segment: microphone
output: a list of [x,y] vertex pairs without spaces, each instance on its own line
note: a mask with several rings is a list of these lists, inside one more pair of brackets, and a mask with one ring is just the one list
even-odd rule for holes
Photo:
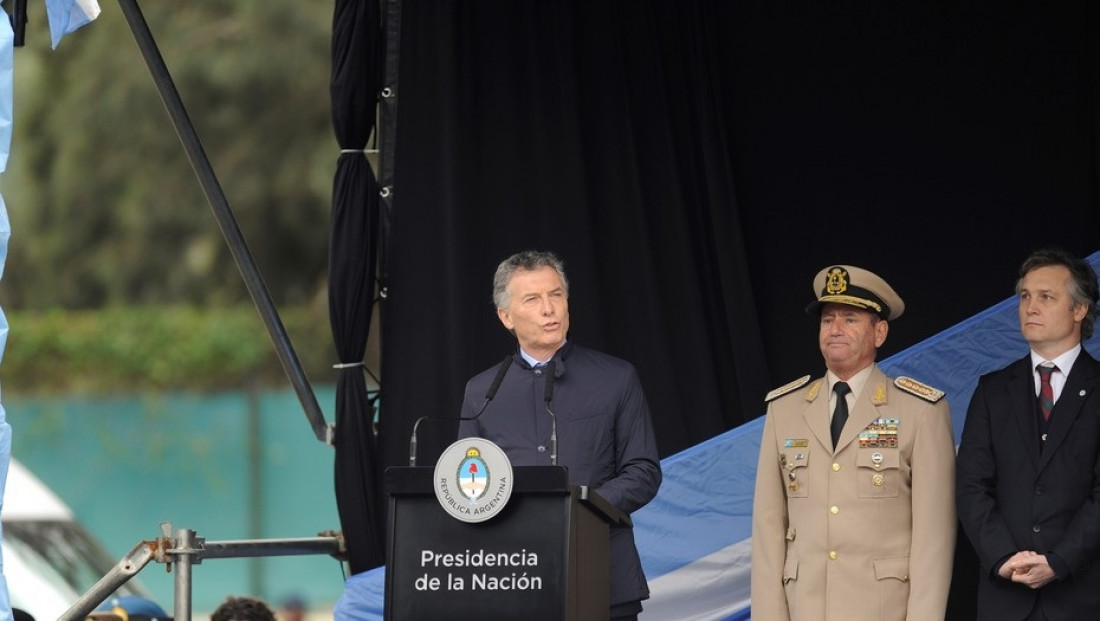
[[13,5],[12,12],[10,19],[13,29],[13,47],[25,47],[25,33],[27,21],[27,0],[15,0]]
[[460,417],[459,420],[473,420],[480,416],[487,406],[495,396],[504,378],[510,367],[513,356],[510,354],[504,358],[499,367],[497,373],[485,395],[485,400],[482,406],[479,410],[473,417],[465,418]]
[[[511,364],[513,358],[511,354],[506,356],[499,366],[496,374],[486,393],[484,402],[476,413],[470,417],[459,417],[457,421],[468,421],[477,419],[485,410],[496,394]],[[417,456],[417,437],[419,425],[424,421],[429,420],[435,421],[454,420],[425,416],[420,416],[414,423],[409,445],[409,467],[416,466]]]
[[552,465],[557,466],[557,433],[556,414],[550,409],[550,405],[553,395],[555,380],[555,375],[556,367],[555,362],[552,360],[546,364],[546,382],[544,392],[544,397],[546,404],[546,411],[551,416],[550,457]]

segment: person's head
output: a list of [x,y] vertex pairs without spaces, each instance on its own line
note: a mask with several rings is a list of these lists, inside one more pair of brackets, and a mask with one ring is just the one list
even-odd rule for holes
[[530,355],[541,360],[547,359],[564,343],[569,327],[568,294],[568,283],[561,260],[551,252],[525,251],[511,256],[500,263],[494,276],[493,301],[502,324],[515,335],[521,348]]
[[806,313],[819,318],[819,346],[828,369],[845,381],[874,362],[878,348],[885,342],[888,332],[888,321],[901,316],[905,309],[903,300],[883,279],[869,271],[854,266],[838,265],[825,268],[818,273],[814,281],[815,300],[806,308]]
[[1049,359],[1058,356],[1093,334],[1097,313],[1097,303],[1100,293],[1096,273],[1087,262],[1057,248],[1036,250],[1021,264],[1016,289],[1019,306],[1019,316],[1022,334],[1036,352]]
[[217,607],[211,615],[211,621],[275,621],[275,615],[269,606],[261,599],[245,596],[235,597],[230,595],[224,602]]
[[279,618],[283,621],[298,621],[305,618],[305,604],[303,600],[297,596],[291,596],[283,601],[278,614]]
[[143,597],[132,595],[123,595],[111,598],[98,607],[94,612],[88,615],[87,619],[99,621],[172,621],[172,617],[168,615],[162,607],[153,601]]

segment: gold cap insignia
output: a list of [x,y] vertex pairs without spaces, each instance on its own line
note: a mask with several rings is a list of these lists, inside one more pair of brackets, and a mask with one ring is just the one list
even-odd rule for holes
[[822,307],[826,304],[833,303],[851,306],[872,312],[887,320],[892,320],[901,316],[904,310],[904,302],[892,288],[883,279],[872,272],[858,267],[847,265],[835,265],[819,270],[813,281],[815,300],[806,307],[806,313],[819,318]]
[[844,293],[848,287],[848,272],[844,269],[840,267],[834,267],[827,273],[826,290],[829,294],[834,295]]

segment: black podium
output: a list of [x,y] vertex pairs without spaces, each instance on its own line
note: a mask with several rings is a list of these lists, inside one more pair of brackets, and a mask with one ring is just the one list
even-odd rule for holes
[[386,488],[390,497],[385,594],[385,619],[396,621],[427,621],[476,619],[480,621],[607,620],[609,608],[609,525],[629,525],[629,517],[586,488],[568,485],[566,468],[560,466],[514,467],[514,487],[508,503],[500,513],[486,522],[466,523],[444,512],[433,490],[434,467],[392,467],[386,470]]

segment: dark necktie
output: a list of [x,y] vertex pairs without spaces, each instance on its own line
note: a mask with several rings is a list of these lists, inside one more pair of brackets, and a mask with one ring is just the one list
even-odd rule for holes
[[1038,399],[1039,408],[1044,420],[1048,422],[1054,405],[1053,392],[1051,384],[1051,374],[1058,368],[1053,365],[1049,366],[1041,364],[1036,367],[1040,377],[1040,389]]
[[833,386],[833,390],[836,394],[836,404],[832,416],[830,429],[833,445],[835,450],[840,435],[848,416],[848,407],[845,396],[850,392],[850,388],[848,384],[844,382],[838,382]]

